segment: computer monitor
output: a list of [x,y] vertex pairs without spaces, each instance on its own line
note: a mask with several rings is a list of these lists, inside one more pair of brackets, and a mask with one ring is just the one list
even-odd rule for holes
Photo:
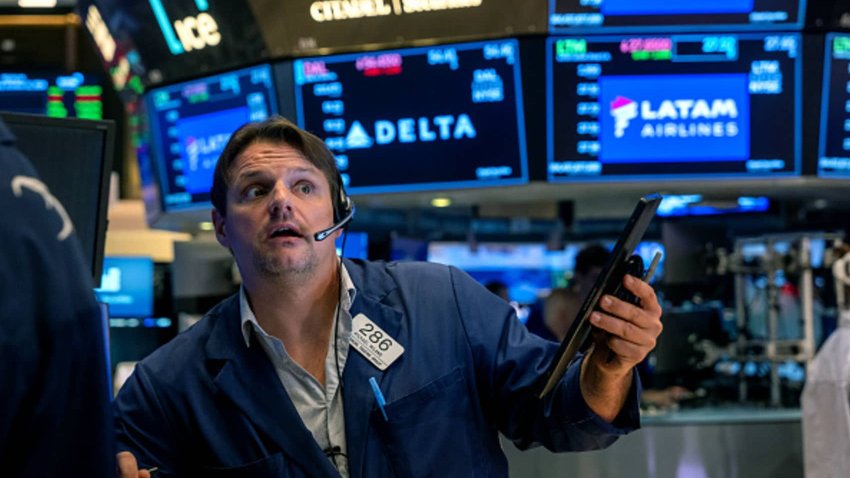
[[151,317],[154,313],[154,267],[153,260],[148,257],[106,257],[104,261],[102,278],[99,287],[94,290],[99,301],[108,305],[109,309],[109,317],[136,318],[144,318]]
[[303,59],[294,61],[295,107],[299,124],[323,139],[334,154],[348,191],[354,194],[497,186],[527,183],[528,178],[518,41],[514,40],[494,40],[488,42],[456,44]]
[[638,179],[674,179],[773,178],[800,175],[802,150],[801,94],[802,90],[801,35],[785,33],[731,34],[667,34],[620,36],[553,37],[547,40],[547,149],[549,182],[563,182]]
[[616,32],[637,31],[650,32],[673,31],[750,30],[787,30],[800,29],[805,21],[806,0],[720,0],[698,1],[642,0],[549,0],[549,23],[551,32]]
[[277,103],[270,65],[262,65],[207,77],[192,81],[148,90],[146,97],[152,140],[149,153],[157,171],[164,212],[204,209],[211,208],[210,193],[215,165],[231,134],[240,126],[250,121],[262,121],[277,112]]
[[6,113],[0,113],[0,116],[16,137],[16,146],[33,164],[41,179],[63,205],[73,223],[95,284],[100,282],[106,229],[109,180],[112,169],[115,144],[115,125],[112,121],[51,118],[42,116]]
[[821,112],[820,135],[818,161],[818,176],[828,178],[850,179],[850,34],[833,34],[827,34],[824,68]]

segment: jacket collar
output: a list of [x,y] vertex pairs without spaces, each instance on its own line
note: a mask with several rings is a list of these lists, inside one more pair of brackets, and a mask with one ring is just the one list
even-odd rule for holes
[[[369,384],[369,378],[374,377],[380,386],[385,376],[398,367],[397,363],[391,364],[384,372],[378,369],[352,347],[348,357],[343,375],[344,393],[344,407],[346,427],[346,441],[351,444],[348,451],[350,477],[362,477],[364,472],[366,445],[370,418],[378,416],[375,396]],[[403,331],[402,312],[392,305],[396,283],[387,271],[386,267],[359,261],[352,261],[345,259],[345,265],[358,291],[358,295],[351,309],[352,318],[362,313],[397,341]],[[400,343],[406,348],[410,344]],[[404,360],[404,354],[398,360]],[[352,334],[358,332],[352,329]]]
[[[261,347],[247,347],[241,329],[239,294],[235,294],[211,311],[209,319],[214,320],[206,351],[214,383],[250,418],[255,425],[272,439],[290,459],[308,470],[316,469],[314,476],[326,477],[338,474],[304,425],[275,372],[271,363]],[[367,380],[373,376],[380,385],[386,374],[392,372],[396,364],[391,365],[386,371],[380,371],[353,348],[349,353],[343,373],[343,397],[347,444],[350,477],[363,477],[369,420],[376,410],[376,399]],[[402,330],[402,312],[390,305],[397,284],[383,266],[364,262],[344,259],[345,266],[358,293],[350,310],[352,317],[362,313],[392,337],[398,339]]]
[[240,328],[238,294],[229,298],[210,313],[215,322],[206,346],[208,368],[217,387],[239,407],[255,426],[270,438],[290,460],[317,477],[338,477],[339,475],[304,425],[275,372],[271,363],[261,347],[246,347]]

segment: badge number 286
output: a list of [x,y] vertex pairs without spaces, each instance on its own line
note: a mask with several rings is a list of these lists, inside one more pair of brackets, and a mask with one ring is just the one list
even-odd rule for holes
[[404,348],[376,324],[363,314],[358,314],[353,320],[353,332],[351,336],[351,344],[356,350],[380,370],[384,370],[404,352]]

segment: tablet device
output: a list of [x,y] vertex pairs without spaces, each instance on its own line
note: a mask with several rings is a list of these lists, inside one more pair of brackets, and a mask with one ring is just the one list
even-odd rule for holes
[[622,286],[623,277],[627,274],[633,275],[639,278],[643,277],[643,260],[638,256],[631,255],[642,238],[657,209],[662,197],[656,193],[640,199],[615,245],[608,263],[598,277],[591,291],[585,299],[579,312],[562,342],[558,352],[547,373],[548,379],[538,398],[542,398],[551,391],[563,375],[570,363],[579,351],[583,349],[592,329],[589,317],[594,310],[599,310],[598,301],[607,293],[629,302],[636,303],[637,299]]

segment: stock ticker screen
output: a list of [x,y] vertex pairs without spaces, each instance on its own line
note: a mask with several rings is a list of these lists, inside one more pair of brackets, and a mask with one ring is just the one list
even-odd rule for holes
[[818,162],[818,175],[822,177],[843,178],[850,178],[850,35],[830,34],[826,40],[826,56],[824,70],[824,79]]
[[103,119],[103,88],[95,77],[78,72],[67,74],[58,74],[23,72],[1,72],[0,77],[0,110],[62,118]]
[[650,31],[747,30],[795,29],[802,27],[805,11],[805,0],[720,0],[698,1],[644,0],[549,0],[549,23],[551,32],[558,33],[598,30],[609,32]]
[[634,178],[774,177],[800,174],[801,149],[801,39],[799,34],[725,34],[721,35],[672,35],[551,38],[547,41],[547,134],[548,180],[556,182]]
[[213,173],[218,158],[231,135],[239,126],[250,121],[262,121],[278,111],[270,65],[263,65],[151,90],[146,94],[151,121],[150,127],[153,138],[153,154],[160,181],[162,199],[165,211],[209,207]]
[[346,186],[351,193],[368,193],[523,184],[528,180],[518,44],[516,39],[324,57],[294,61],[295,100],[299,125],[323,138],[335,156]]

